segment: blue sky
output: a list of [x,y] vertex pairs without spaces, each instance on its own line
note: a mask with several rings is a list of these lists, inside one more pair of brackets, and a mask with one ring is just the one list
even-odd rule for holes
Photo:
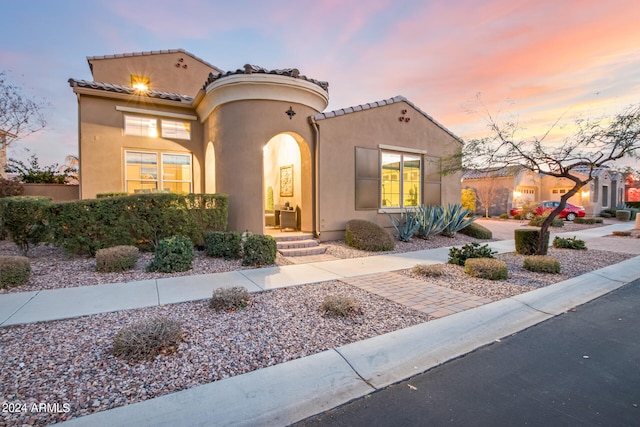
[[[66,154],[77,154],[77,101],[67,82],[69,77],[92,80],[86,57],[122,53],[182,48],[224,70],[240,68],[245,62],[269,68],[296,68],[309,77],[330,82],[330,110],[403,95],[465,140],[486,133],[484,115],[478,111],[477,93],[488,112],[516,115],[526,132],[540,134],[561,115],[567,124],[575,118],[613,114],[629,104],[640,102],[640,3],[634,0],[494,1],[454,0],[450,1],[330,0],[283,2],[264,0],[215,1],[197,0],[110,0],[106,1],[0,0],[3,23],[0,27],[0,68],[28,94],[49,101],[47,128],[15,144],[8,156],[25,159],[34,152],[44,164],[63,163]],[[571,126],[560,126],[554,136],[562,136]]]

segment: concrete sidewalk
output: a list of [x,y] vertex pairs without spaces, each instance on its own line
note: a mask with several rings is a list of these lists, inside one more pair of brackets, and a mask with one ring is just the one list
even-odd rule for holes
[[[420,263],[442,263],[448,260],[448,247],[412,252],[302,264],[190,276],[185,276],[125,283],[104,284],[91,286],[6,294],[0,295],[0,326],[57,320],[93,314],[205,299],[210,297],[214,289],[223,287],[242,286],[252,292],[393,271],[410,268]],[[603,236],[609,235],[615,230],[628,230],[633,227],[633,223],[627,222],[573,232],[552,234],[551,240],[556,235],[568,237],[576,236],[587,241],[598,239],[598,245],[607,246],[607,250],[625,251],[622,239],[613,238],[601,240]],[[514,251],[514,240],[490,242],[491,247],[500,253]],[[627,252],[640,254],[640,248],[634,253],[634,248],[640,247],[640,242],[627,242]],[[589,247],[595,248],[592,243],[588,243]]]

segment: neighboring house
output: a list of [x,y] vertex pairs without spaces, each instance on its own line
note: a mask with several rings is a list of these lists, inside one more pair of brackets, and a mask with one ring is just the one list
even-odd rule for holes
[[390,223],[386,213],[421,204],[460,203],[460,174],[442,176],[439,172],[440,159],[459,152],[462,141],[404,97],[399,97],[323,113],[328,103],[328,83],[306,77],[296,69],[268,70],[250,65],[234,71],[225,72],[185,51],[178,49],[87,58],[95,81],[70,79],[69,83],[78,97],[80,177],[81,198],[94,198],[98,193],[166,191],[202,193],[223,193],[229,195],[229,229],[263,233],[265,229],[265,206],[272,204],[297,206],[297,229],[314,233],[323,240],[343,238],[346,221],[356,218],[369,220],[388,227]]
[[[471,170],[464,173],[462,183],[463,188],[474,188],[479,196],[487,187],[497,185],[503,190],[491,205],[490,214],[495,216],[507,212],[513,207],[531,203],[536,204],[544,200],[558,200],[574,186],[573,181],[565,178],[558,178],[543,174],[536,174],[523,168],[501,168],[499,169]],[[595,169],[592,174],[595,178],[567,201],[572,204],[585,207],[586,216],[598,216],[602,210],[616,206],[625,201],[625,181],[623,175],[604,167]],[[584,168],[578,168],[573,171],[584,180],[588,175],[588,170]],[[475,213],[484,215],[484,207],[479,204]]]
[[504,213],[508,213],[511,207],[530,203],[533,204],[539,200],[540,188],[540,176],[522,167],[505,167],[503,168],[495,168],[464,171],[462,178],[462,188],[472,188],[476,194],[476,215],[484,216],[487,203],[489,216],[497,216]]

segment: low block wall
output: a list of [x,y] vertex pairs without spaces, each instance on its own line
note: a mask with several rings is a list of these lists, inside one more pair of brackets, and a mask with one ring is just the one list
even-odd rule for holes
[[60,201],[79,200],[79,185],[53,184],[33,184],[29,183],[24,185],[24,191],[23,195],[28,196],[41,196],[53,198],[53,201]]

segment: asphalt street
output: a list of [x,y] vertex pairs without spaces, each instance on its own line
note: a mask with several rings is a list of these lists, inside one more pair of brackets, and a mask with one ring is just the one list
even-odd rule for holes
[[620,289],[533,327],[495,342],[413,378],[386,388],[338,408],[300,422],[294,426],[602,426],[640,426],[640,279]]

